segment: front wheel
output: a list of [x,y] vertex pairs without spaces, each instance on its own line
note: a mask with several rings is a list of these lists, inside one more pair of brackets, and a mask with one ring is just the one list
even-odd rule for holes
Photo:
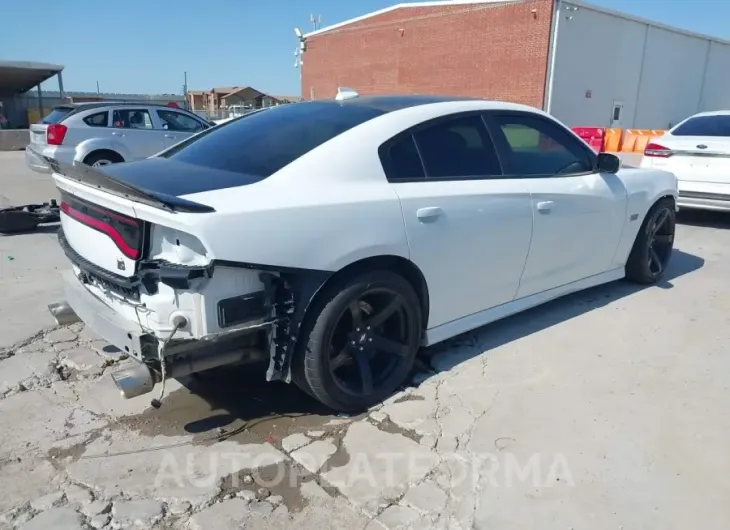
[[411,370],[421,341],[422,327],[420,302],[410,283],[399,275],[386,271],[367,272],[331,285],[314,304],[302,330],[301,341],[294,364],[295,380],[308,393],[332,409],[349,412],[364,410],[388,397],[405,381]]
[[664,274],[673,250],[676,221],[676,214],[674,202],[670,199],[664,199],[660,200],[651,208],[644,221],[637,236],[626,265],[626,277],[630,280],[640,283],[649,284],[657,282]]

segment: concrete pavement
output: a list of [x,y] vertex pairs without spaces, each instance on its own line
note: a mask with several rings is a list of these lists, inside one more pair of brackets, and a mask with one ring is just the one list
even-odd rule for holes
[[[2,298],[0,305],[0,320],[3,326],[0,336],[0,350],[36,334],[41,329],[50,327],[54,323],[47,310],[47,305],[59,300],[62,295],[60,284],[60,270],[67,266],[65,258],[58,245],[54,229],[19,235],[0,235],[0,291]],[[50,176],[33,172],[27,169],[24,162],[24,152],[0,152],[0,207],[45,202],[58,196]]]

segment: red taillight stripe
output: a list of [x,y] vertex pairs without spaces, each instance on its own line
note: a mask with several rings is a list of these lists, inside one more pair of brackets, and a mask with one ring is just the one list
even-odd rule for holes
[[[66,214],[85,225],[97,230],[105,234],[112,239],[123,254],[127,257],[135,260],[139,258],[140,254],[139,250],[130,247],[124,240],[119,232],[113,227],[101,221],[79,211],[75,209],[66,202],[61,202],[61,210]],[[108,214],[108,212],[103,213]]]

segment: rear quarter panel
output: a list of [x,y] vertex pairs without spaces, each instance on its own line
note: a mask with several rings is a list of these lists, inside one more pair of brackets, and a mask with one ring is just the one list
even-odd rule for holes
[[[195,235],[204,245],[210,259],[275,266],[330,271],[336,271],[358,260],[379,255],[394,255],[408,258],[409,253],[400,203],[396,194],[386,180],[342,183],[334,182],[325,183],[320,179],[315,179],[316,185],[308,179],[306,173],[290,179],[280,175],[248,186],[190,195],[185,198],[215,207],[216,213],[180,216],[168,214],[142,204],[134,204],[139,216]],[[170,223],[179,219],[176,227]]]
[[625,225],[620,243],[617,249],[614,262],[625,264],[642,223],[652,206],[663,197],[672,197],[677,201],[678,191],[677,177],[672,173],[660,170],[644,169],[622,168],[618,174],[627,189],[628,204]]
[[477,101],[454,102],[417,106],[389,113],[366,122],[334,138],[299,158],[270,177],[258,183],[242,187],[190,195],[183,198],[213,206],[217,214],[203,216],[195,234],[217,259],[335,271],[361,259],[383,255],[392,255],[410,259],[410,253],[400,200],[385,176],[378,152],[382,143],[405,129],[427,120],[455,112],[486,109],[484,102]]
[[109,150],[114,151],[123,157],[125,161],[130,161],[132,157],[130,152],[126,145],[122,142],[114,140],[111,134],[111,129],[89,127],[89,132],[85,135],[85,139],[76,146],[76,153],[74,157],[74,161],[81,162],[92,152],[100,150]]

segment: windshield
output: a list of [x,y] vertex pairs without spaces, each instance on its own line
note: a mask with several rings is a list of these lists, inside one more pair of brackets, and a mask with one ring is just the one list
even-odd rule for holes
[[46,124],[53,124],[58,123],[64,119],[73,109],[68,107],[55,107],[49,114],[42,118],[41,123]]
[[730,115],[711,115],[707,116],[702,116],[694,117],[679,125],[670,133],[675,136],[700,136],[723,137],[730,137]]
[[265,111],[254,112],[199,134],[158,156],[214,169],[262,177],[267,177],[313,149],[346,131],[384,113],[383,110],[358,105],[341,105],[330,102],[308,102],[269,108]]

